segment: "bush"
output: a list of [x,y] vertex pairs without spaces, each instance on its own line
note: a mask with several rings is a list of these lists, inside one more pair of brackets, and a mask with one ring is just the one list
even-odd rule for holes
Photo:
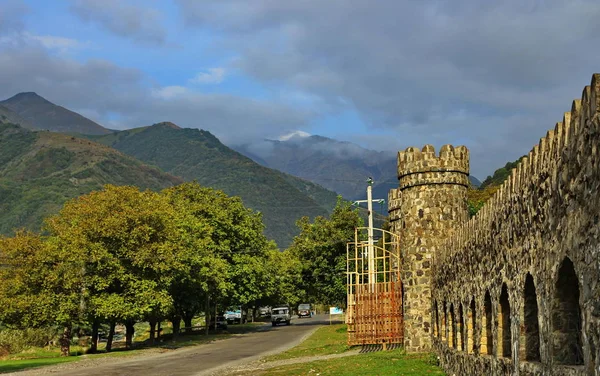
[[23,330],[11,329],[7,329],[0,331],[0,354],[11,354],[18,353],[32,347],[42,347],[48,345],[51,341],[55,340],[58,334],[56,328],[45,328],[37,329],[30,328]]

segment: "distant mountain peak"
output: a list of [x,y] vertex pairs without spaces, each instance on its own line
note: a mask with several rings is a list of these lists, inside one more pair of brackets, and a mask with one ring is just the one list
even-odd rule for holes
[[22,102],[26,101],[31,104],[32,103],[52,103],[46,99],[35,92],[21,92],[6,100],[5,102],[9,102],[8,103],[16,101]]
[[168,127],[174,129],[178,129],[176,130],[183,129],[174,123],[167,121],[164,122],[162,122],[151,125],[154,126],[161,126]]
[[309,137],[312,135],[308,133],[303,131],[298,130],[279,137],[278,140],[281,141],[287,141],[292,139],[305,138]]
[[[29,124],[28,128],[39,130],[49,130],[54,132],[75,133],[94,135],[107,134],[112,132],[99,124],[75,112],[53,103],[34,92],[21,92],[6,100],[0,102],[1,104],[21,117],[25,122]],[[19,123],[24,125],[24,121]]]

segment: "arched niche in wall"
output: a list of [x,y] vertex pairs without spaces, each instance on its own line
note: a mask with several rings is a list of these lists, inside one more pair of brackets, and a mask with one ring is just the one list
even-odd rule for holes
[[449,347],[457,349],[457,340],[456,321],[456,317],[454,309],[454,304],[452,303],[451,302],[449,312],[450,310],[450,332]]
[[477,323],[476,307],[474,298],[472,299],[469,306],[467,322],[467,342],[468,348],[467,350],[469,354],[473,354],[477,352],[478,345],[475,340],[475,331]]
[[511,356],[511,328],[510,305],[507,285],[503,283],[499,301],[498,322],[498,356],[510,358]]
[[434,333],[433,332],[434,337],[440,338],[440,328],[438,303],[436,299],[434,302],[433,314],[434,316],[434,323],[433,327]]
[[581,312],[579,304],[580,291],[577,276],[572,262],[567,256],[563,261],[558,271],[558,277],[556,280],[555,291],[552,302],[552,314],[551,319],[552,323],[553,349],[553,360],[555,364],[576,365],[583,364],[582,340],[581,336],[582,328]]
[[525,281],[524,289],[523,320],[523,326],[521,343],[524,360],[529,361],[540,361],[540,337],[538,313],[537,295],[533,278],[528,272]]
[[447,344],[449,344],[448,323],[447,312],[447,304],[444,300],[443,305],[443,311],[442,332],[442,340]]
[[492,320],[492,306],[491,297],[489,291],[486,291],[484,299],[484,311],[482,317],[482,324],[481,347],[481,354],[493,355],[493,343]]
[[461,303],[459,303],[458,306],[458,347],[461,351],[465,351],[465,339],[464,320],[463,308]]

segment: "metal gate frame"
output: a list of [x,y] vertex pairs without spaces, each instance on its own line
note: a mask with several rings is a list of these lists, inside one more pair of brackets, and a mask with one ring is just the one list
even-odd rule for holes
[[381,344],[385,347],[389,344],[402,344],[404,340],[402,306],[402,284],[400,278],[400,247],[398,235],[382,229],[374,229],[373,244],[360,239],[366,239],[364,232],[368,231],[368,227],[360,227],[355,230],[354,242],[347,243],[347,312],[346,321],[348,325],[348,345],[362,345]]

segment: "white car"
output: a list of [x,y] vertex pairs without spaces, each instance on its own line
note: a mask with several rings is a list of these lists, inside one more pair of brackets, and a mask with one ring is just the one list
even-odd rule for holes
[[275,326],[280,323],[285,323],[286,325],[290,325],[291,317],[291,315],[290,308],[286,306],[281,306],[283,307],[277,307],[272,309],[271,314],[271,318],[272,326]]

